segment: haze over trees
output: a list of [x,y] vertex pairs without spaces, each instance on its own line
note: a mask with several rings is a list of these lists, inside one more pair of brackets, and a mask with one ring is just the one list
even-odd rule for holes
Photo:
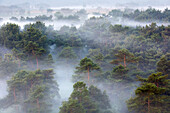
[[15,106],[18,110],[19,113],[21,109],[22,112],[28,112],[35,113],[33,112],[43,113],[50,112],[52,107],[52,103],[55,101],[54,97],[59,96],[58,89],[58,84],[52,79],[54,79],[53,74],[54,76],[53,70],[44,70],[28,71],[20,70],[22,71],[18,71],[8,82],[7,81],[9,89],[7,97],[5,98],[0,101],[1,104],[1,108],[7,108],[11,106]]
[[[143,11],[127,9],[123,11],[116,9],[100,17],[93,17],[86,20],[85,17],[88,15],[85,9],[76,10],[73,15],[65,15],[60,12],[49,11],[47,15],[31,17],[21,17],[20,20],[14,17],[9,18],[12,20],[25,22],[24,21],[28,20],[35,23],[26,24],[22,30],[20,25],[13,23],[9,23],[5,24],[0,27],[0,82],[6,80],[8,89],[7,94],[4,98],[0,98],[0,112],[4,112],[25,113],[110,113],[168,113],[170,109],[169,97],[170,93],[169,80],[170,72],[170,53],[169,49],[170,37],[170,25],[159,25],[154,22],[170,22],[169,18],[170,16],[168,8],[163,11],[157,10],[153,8],[149,8]],[[127,19],[132,19],[136,21],[151,22],[149,25],[132,27],[119,24],[114,25],[112,20],[120,17]],[[63,26],[57,30],[52,26],[46,26],[45,20],[53,22],[54,21],[58,23],[64,20],[74,21],[78,23],[84,21],[79,28],[73,25],[72,26]],[[64,9],[64,11],[70,11],[70,9]],[[65,93],[69,95],[70,96],[66,98]],[[55,15],[50,16],[51,12]],[[74,89],[72,91],[68,90],[72,88]],[[60,93],[63,89],[64,93]]]
[[72,112],[77,113],[88,113],[113,113],[108,109],[111,108],[108,97],[104,91],[102,94],[101,90],[93,86],[90,86],[89,89],[87,88],[85,83],[81,82],[78,82],[73,85],[74,89],[70,97],[69,96],[69,101],[67,101],[63,102],[62,106],[59,113],[68,113]]
[[166,78],[169,76],[167,75],[162,75],[161,71],[160,73],[155,73],[151,74],[148,78],[143,78],[139,76],[138,75],[138,80],[142,82],[140,86],[135,90],[136,97],[132,98],[127,101],[128,105],[128,109],[131,111],[140,112],[157,113],[163,112],[164,113],[168,113],[169,111],[169,95],[165,92],[169,92],[168,86],[169,82]]
[[167,8],[163,11],[155,9],[151,7],[149,8],[148,9],[143,11],[138,9],[137,9],[133,11],[126,11],[128,10],[123,11],[115,9],[109,12],[108,16],[119,17],[127,18],[127,19],[143,22],[151,22],[155,21],[160,22],[158,21],[170,22],[170,16],[169,18],[170,10]]

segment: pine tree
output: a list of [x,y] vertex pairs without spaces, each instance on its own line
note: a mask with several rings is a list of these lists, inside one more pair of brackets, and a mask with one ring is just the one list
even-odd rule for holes
[[79,113],[83,112],[81,113],[98,113],[97,110],[95,103],[91,101],[89,94],[89,92],[87,88],[85,83],[81,82],[78,82],[74,84],[73,87],[74,89],[70,97],[68,102],[64,102],[62,107],[60,108],[60,112],[58,113],[77,113],[79,112],[77,111],[82,111],[80,112]]
[[111,73],[111,77],[110,75],[111,79],[118,81],[116,80],[120,81],[125,80],[123,81],[128,80],[130,80],[129,76],[127,74],[129,70],[130,69],[126,68],[122,65],[117,65],[119,66],[115,66],[112,71]]
[[58,113],[86,113],[84,108],[83,108],[82,104],[80,104],[77,100],[71,99],[67,102],[63,102],[62,105],[62,107],[60,107],[60,112]]
[[170,53],[166,53],[168,54],[162,56],[161,58],[157,63],[157,71],[161,72],[165,74],[168,74],[169,76],[170,72],[169,68],[170,66]]
[[90,59],[86,57],[85,58],[81,60],[78,67],[76,67],[76,73],[80,73],[78,74],[84,73],[88,73],[88,82],[90,79],[90,72],[94,70],[95,70],[99,71],[100,69],[100,68],[97,64],[93,63],[94,62]]
[[23,111],[27,113],[29,112],[34,113],[44,113],[51,112],[51,108],[52,104],[55,100],[54,98],[57,96],[59,96],[58,91],[58,87],[57,83],[52,79],[54,79],[53,74],[54,76],[53,70],[42,70],[30,71],[26,71],[20,70],[22,71],[18,71],[8,82],[9,91],[6,99],[0,100],[1,107],[6,108],[7,108],[14,105],[16,106],[20,106]]
[[64,101],[62,104],[62,107],[60,107],[60,112],[58,113],[112,113],[109,109],[111,108],[110,103],[105,91],[103,92],[99,89],[97,87],[91,86],[88,88],[87,88],[85,83],[81,82],[78,82],[73,85],[73,87],[74,89],[68,101]]
[[153,83],[158,87],[163,87],[167,85],[168,83],[168,78],[167,80],[168,75],[164,75],[160,72],[156,73],[151,74],[148,78],[143,78],[139,76],[137,76],[139,82],[140,81],[146,83]]
[[168,113],[169,109],[169,102],[165,101],[170,97],[166,94],[167,89],[168,91],[169,89],[170,88],[166,86],[170,83],[168,83],[167,75],[162,76],[162,73],[151,74],[148,78],[143,78],[138,76],[138,80],[142,82],[141,84],[135,91],[136,96],[134,98],[130,98],[127,102],[128,107],[129,111],[132,111],[142,113],[146,113],[144,112],[151,113],[159,113],[163,112],[164,113]]
[[110,102],[105,90],[103,93],[101,90],[96,87],[92,85],[92,86],[89,87],[89,94],[92,100],[96,103],[98,108],[100,112],[103,111],[104,112],[111,108]]
[[46,54],[47,52],[48,54],[47,47],[47,37],[44,35],[42,33],[39,29],[37,29],[32,26],[31,25],[28,29],[27,27],[27,30],[23,32],[22,36],[22,40],[17,44],[18,46],[18,48],[24,48],[20,50],[22,51],[20,52],[25,53],[25,56],[29,55],[32,56],[34,57],[29,57],[31,60],[32,58],[36,59],[37,67],[37,69],[39,69],[39,65],[38,58],[41,56]]
[[50,65],[52,65],[54,62],[53,58],[51,54],[49,54],[47,58],[47,59],[46,63]]
[[20,33],[20,29],[18,25],[9,23],[7,24],[2,26],[0,30],[0,44],[8,48],[13,49],[13,47],[16,47],[16,42],[20,41],[21,40]]
[[101,64],[104,59],[104,57],[100,50],[101,49],[91,49],[90,48],[89,53],[87,56],[91,58],[93,60],[100,65],[101,65]]
[[66,47],[64,48],[63,48],[59,55],[60,58],[64,58],[68,60],[68,59],[72,59],[71,60],[78,58],[77,57],[75,53],[71,47]]
[[126,49],[122,49],[120,50],[119,50],[117,54],[114,55],[119,59],[113,60],[110,62],[113,64],[118,64],[122,62],[124,63],[124,67],[128,66],[127,65],[127,61],[128,63],[133,62],[134,58],[135,58],[133,54]]

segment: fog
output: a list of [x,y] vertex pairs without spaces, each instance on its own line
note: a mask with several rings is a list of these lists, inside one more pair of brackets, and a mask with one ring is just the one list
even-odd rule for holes
[[[59,103],[57,104],[61,105],[57,107],[58,110],[54,109],[54,113],[57,113],[59,109],[59,108],[62,104],[62,100],[63,101],[69,100],[68,99],[73,90],[73,88],[72,75],[74,74],[75,68],[78,64],[71,64],[64,61],[58,61],[54,64],[55,79],[59,85],[59,93],[61,97],[61,99]],[[108,95],[109,95],[109,99],[110,99],[113,110],[117,112],[115,113],[126,113],[127,111],[127,109],[125,101],[131,97],[136,87],[134,85],[134,87],[122,89],[120,88],[124,88],[125,85],[123,84],[119,84],[115,83],[115,87],[110,89],[109,86],[105,85],[104,83],[100,82],[101,83],[90,84],[96,86],[102,90],[102,91],[106,90]],[[142,23],[131,21],[118,21],[116,22],[112,22],[113,26],[115,24],[120,24],[128,26],[134,26],[132,27],[139,26],[144,26],[147,24],[149,25],[150,23]],[[7,86],[6,81],[5,79],[1,79],[0,82],[0,98],[4,98],[7,94]],[[53,25],[55,30],[59,30],[63,25],[72,26],[73,24],[74,23],[60,22],[45,22],[46,26],[51,25]],[[23,29],[26,24],[30,23],[30,22],[20,22],[10,21],[9,20],[1,22],[1,25],[6,24],[7,22],[11,23],[15,23],[19,25]],[[55,46],[51,46],[51,54],[53,54],[53,58],[56,59],[57,57],[56,58],[57,51],[55,50]],[[8,109],[4,111],[1,111],[1,113],[13,113],[13,109],[11,108]],[[77,28],[81,26],[81,24],[80,24],[76,26]],[[82,58],[87,55],[88,54],[84,54],[82,57]],[[169,24],[164,24],[167,25]],[[136,84],[137,86],[137,83]],[[54,105],[55,107],[55,104]]]
[[7,90],[7,85],[6,81],[8,80],[4,79],[1,79],[0,82],[0,99],[4,98],[8,93]]
[[[133,27],[140,26],[144,26],[149,25],[153,22],[140,22],[132,20],[120,18],[118,18],[117,21],[115,21],[110,19],[111,24],[113,25],[120,24],[120,25]],[[163,26],[168,26],[170,23],[166,22],[156,22],[158,26],[165,25]]]
[[74,73],[74,67],[70,64],[63,64],[62,62],[60,63],[61,62],[56,62],[55,70],[56,76],[55,75],[56,79],[57,83],[58,81],[60,91],[59,92],[61,96],[61,98],[64,102],[64,100],[66,101],[70,95],[73,90],[73,87],[72,76]]
[[[44,21],[45,24],[48,28],[48,26],[52,26],[54,29],[55,30],[60,30],[60,28],[64,26],[68,26],[70,27],[75,26],[77,28],[81,27],[85,21],[76,22],[74,21],[53,21],[55,22],[51,21]],[[153,22],[139,22],[132,20],[125,19],[119,18],[118,18],[115,20],[114,20],[111,18],[109,18],[108,21],[110,21],[112,25],[115,25],[120,24],[120,25],[133,27],[140,26],[144,26],[149,25]],[[14,23],[20,26],[22,30],[23,28],[24,30],[24,26],[31,23],[36,23],[32,21],[32,22],[27,21],[23,22],[16,21],[12,21],[8,19],[6,20],[0,21],[0,26],[4,25],[8,23]],[[157,22],[158,27],[159,26],[164,25],[164,26],[168,26],[170,23],[162,22]],[[101,16],[99,15],[89,14],[87,19],[86,20],[92,17],[96,17],[97,18]]]
[[[10,79],[9,77],[2,77],[1,73],[1,69],[0,71],[0,99],[4,98],[8,93],[7,90],[7,85],[6,81]],[[4,47],[0,46],[0,57],[5,57],[2,55],[7,54],[11,53],[12,52],[8,49]]]
[[[75,22],[61,21],[49,22],[51,21],[48,21],[44,22],[46,26],[51,26],[49,25],[53,26],[54,30],[58,30],[63,26],[67,26],[71,27],[72,26],[76,26],[78,29],[81,25],[81,23]],[[0,21],[0,26],[1,26],[8,23],[14,23],[20,26],[22,30],[23,28],[24,30],[24,26],[31,23],[36,23],[34,22],[27,21],[23,22],[16,21],[12,21],[8,19],[6,20]]]
[[[73,90],[73,86],[74,82],[72,80],[72,75],[74,74],[75,68],[78,64],[72,64],[61,61],[56,61],[54,65],[54,70],[55,74],[54,76],[56,81],[59,85],[59,90],[60,98],[61,96],[59,103],[58,101],[59,106],[58,107],[55,103],[54,106],[55,106],[54,109],[53,113],[58,113],[59,109],[59,108],[62,104],[62,102],[68,100],[69,97]],[[125,101],[131,97],[136,87],[135,86],[130,88],[125,88],[124,90],[125,85],[123,84],[119,84],[115,83],[115,87],[113,88],[109,88],[109,86],[105,85],[105,84],[101,82],[99,83],[94,83],[96,84],[91,83],[91,85],[97,86],[99,88],[103,91],[106,90],[108,95],[111,102],[112,108],[116,113],[126,113],[127,111],[127,109]],[[6,79],[1,79],[0,82],[0,98],[4,98],[8,93],[7,90],[7,86]],[[15,110],[15,108],[9,108],[9,109],[1,111],[1,113],[13,113]],[[20,23],[20,25],[27,24],[25,23]],[[139,25],[135,23],[135,25],[134,26]],[[51,48],[54,53],[53,49],[55,48]],[[55,58],[55,55],[52,56]],[[133,26],[131,23],[130,25]],[[128,25],[127,22],[126,25]],[[83,54],[82,58],[84,56]],[[34,67],[36,67],[35,65]],[[57,110],[56,108],[57,106]],[[121,89],[122,88],[124,89]]]
[[[73,9],[77,11],[83,8],[88,9],[89,13],[88,13],[86,18],[80,19],[80,21],[74,21],[58,20],[54,19],[51,21],[43,21],[47,27],[49,26],[53,26],[54,30],[60,30],[60,28],[64,26],[68,26],[70,27],[74,26],[78,29],[82,27],[86,21],[93,17],[99,18],[101,17],[105,17],[101,14],[106,14],[106,16],[110,10],[111,12],[111,9],[122,8],[122,9],[126,7],[131,8],[147,9],[149,5],[158,9],[163,10],[168,7],[170,6],[170,4],[169,0],[133,0],[121,0],[117,1],[109,0],[70,0],[47,0],[49,1],[43,0],[14,0],[16,1],[10,0],[0,0],[0,6],[4,5],[8,6],[12,5],[16,5],[20,6],[21,4],[28,3],[32,5],[40,4],[44,4],[48,5],[44,7],[49,8],[57,10],[63,8],[68,8]],[[61,51],[61,48],[57,48],[55,45],[51,45],[53,46],[50,46],[50,52],[52,55],[55,63],[54,63],[52,68],[53,68],[55,74],[54,77],[59,86],[60,101],[59,101],[56,109],[54,106],[54,110],[53,113],[58,113],[59,109],[59,107],[61,107],[63,101],[67,101],[71,94],[73,90],[73,84],[76,82],[73,82],[72,77],[75,73],[75,68],[78,64],[78,62],[88,54],[88,49],[87,47],[83,47],[80,49],[74,49],[77,53],[80,52],[80,55],[76,63],[71,63],[66,60],[67,59],[62,59],[60,60],[57,55],[58,55],[59,51]],[[130,97],[134,96],[134,92],[135,88],[140,84],[138,82],[132,83],[134,84],[130,87],[126,87],[126,83],[118,83],[114,82],[112,83],[116,85],[114,87],[110,88],[110,86],[102,81],[94,83],[90,84],[96,86],[102,90],[102,91],[106,90],[107,93],[111,102],[110,102],[113,110],[117,113],[127,113],[127,109],[126,102],[124,102],[130,98]],[[144,26],[149,25],[153,22],[139,22],[132,20],[116,17],[106,17],[104,18],[113,25],[120,24],[124,26],[136,27],[137,26]],[[37,21],[13,21],[6,17],[0,16],[0,17],[4,19],[0,22],[0,27],[8,23],[14,23],[18,25],[24,30],[24,26],[31,23],[35,23]],[[7,77],[2,77],[4,78],[0,78],[0,99],[1,99],[8,95],[7,88],[7,84],[6,82],[11,78]],[[108,11],[99,14],[95,14],[93,13],[96,11],[90,13],[91,9],[95,8],[94,9],[96,10],[97,7],[108,8]],[[11,52],[12,51],[4,47],[0,47],[0,56],[4,57],[3,55]],[[0,111],[0,113],[14,113],[14,108],[9,108],[9,109],[2,111]],[[170,23],[166,22],[157,22],[158,27],[162,25],[166,26],[170,25]],[[46,69],[48,67],[42,67],[42,69]],[[95,78],[91,78],[93,80],[95,81]],[[29,69],[27,70],[33,70],[31,69],[27,68]],[[103,42],[104,40],[100,41]],[[54,15],[54,13],[51,14]],[[19,15],[22,16],[24,15]],[[33,15],[29,16],[30,17]]]
[[43,0],[15,0],[15,2],[12,0],[0,0],[0,3],[3,5],[13,5],[25,3],[36,4],[47,4],[51,6],[70,6],[85,5],[83,4],[87,5],[96,6],[98,5],[99,6],[103,5],[101,6],[107,5],[105,6],[121,5],[125,5],[125,6],[127,5],[132,6],[136,5],[141,6],[139,5],[143,6],[148,5],[154,6],[153,5],[157,6],[166,5],[170,5],[169,0],[141,0],[135,1],[137,0],[121,0],[117,1],[109,0],[103,0],[105,1],[101,0],[71,0],[73,1],[67,0],[47,0],[49,1]]

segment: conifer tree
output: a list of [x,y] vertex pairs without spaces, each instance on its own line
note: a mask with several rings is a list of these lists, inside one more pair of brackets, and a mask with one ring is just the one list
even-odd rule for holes
[[157,63],[157,71],[162,72],[162,73],[170,75],[170,69],[169,71],[170,63],[170,53],[166,53],[168,54],[162,56],[161,58]]
[[128,63],[133,62],[134,58],[135,58],[133,54],[126,49],[122,49],[120,50],[119,50],[117,54],[114,55],[119,59],[113,60],[110,62],[113,64],[118,64],[122,62],[124,63],[124,67],[128,66],[127,65],[127,61]]
[[94,70],[98,70],[99,72],[100,68],[97,64],[93,63],[94,62],[90,59],[86,57],[85,58],[81,60],[78,67],[76,67],[77,71],[76,69],[76,73],[80,73],[78,74],[84,73],[88,73],[88,82],[90,78],[90,72]]
[[27,113],[31,112],[32,113],[44,113],[51,112],[52,103],[55,101],[55,97],[59,96],[58,91],[58,87],[57,83],[52,79],[54,79],[53,74],[54,76],[53,70],[49,69],[50,70],[45,70],[27,71],[22,71],[24,70],[19,71],[8,81],[8,85],[9,89],[7,97],[1,100],[0,99],[0,104],[1,104],[0,108],[7,108],[11,106],[20,106],[23,111]]
[[60,58],[64,58],[68,60],[69,59],[76,59],[77,57],[75,53],[71,47],[67,47],[63,48],[64,49],[60,52],[59,56]]
[[89,92],[87,88],[85,83],[81,82],[78,82],[74,84],[73,87],[74,89],[70,97],[68,102],[64,102],[62,107],[60,108],[60,112],[58,113],[78,113],[78,111],[81,111],[83,113],[98,113],[97,110],[95,103],[91,101],[89,94]]
[[153,73],[147,78],[143,78],[139,76],[137,76],[139,81],[143,82],[141,84],[135,91],[136,96],[132,98],[130,98],[127,102],[128,107],[129,111],[137,112],[142,113],[146,113],[144,112],[151,113],[159,113],[163,112],[164,113],[168,113],[169,109],[169,102],[165,101],[169,98],[169,95],[166,94],[166,91],[169,90],[168,84],[169,80],[167,79],[167,75],[162,75],[162,73]]
[[60,107],[60,112],[58,113],[113,113],[109,110],[111,107],[109,101],[108,96],[107,96],[105,91],[103,92],[101,92],[101,90],[93,86],[90,86],[89,89],[87,88],[85,83],[81,82],[78,82],[73,85],[74,90],[69,98],[69,100],[62,103],[62,107]]

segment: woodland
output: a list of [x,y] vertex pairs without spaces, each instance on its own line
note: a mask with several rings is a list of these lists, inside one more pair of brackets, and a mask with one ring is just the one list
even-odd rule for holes
[[[8,95],[4,98],[0,99],[0,110],[8,109],[12,107],[15,113],[56,113],[59,107],[58,113],[168,113],[170,110],[170,55],[170,25],[166,26],[163,25],[159,26],[154,21],[150,25],[131,27],[118,24],[114,25],[108,20],[108,16],[119,16],[124,18],[133,19],[136,21],[146,21],[150,22],[156,20],[170,22],[170,10],[166,9],[162,12],[154,9],[148,9],[145,11],[136,10],[132,13],[126,13],[119,10],[113,10],[108,13],[110,14],[99,17],[93,17],[87,20],[78,28],[74,26],[63,26],[58,30],[54,30],[53,26],[47,26],[42,22],[37,20],[38,16],[35,18],[36,22],[25,25],[23,30],[19,25],[12,23],[8,23],[1,26],[0,31],[0,79],[9,78],[7,82],[8,90]],[[74,84],[70,97],[66,101],[65,99],[60,106],[59,100],[63,96],[59,94],[59,85],[54,77],[55,73],[55,66],[61,63],[65,64],[63,70],[67,71],[68,64],[74,66],[74,73],[71,80]],[[60,13],[56,12],[56,18],[61,19],[71,18],[75,20],[79,19],[77,16],[63,17]],[[50,19],[53,17],[44,17]]]

